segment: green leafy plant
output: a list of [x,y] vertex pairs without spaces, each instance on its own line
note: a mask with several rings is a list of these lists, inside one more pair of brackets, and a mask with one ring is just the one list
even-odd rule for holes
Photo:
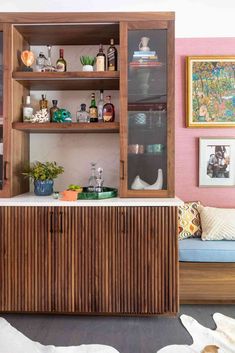
[[28,167],[25,170],[22,174],[26,177],[27,177],[35,181],[38,180],[44,181],[47,180],[51,180],[55,179],[61,174],[64,172],[64,168],[62,166],[58,166],[56,162],[46,162],[44,163],[37,161],[33,163]]
[[67,190],[76,191],[81,189],[81,186],[73,184],[71,184],[69,185]]
[[88,65],[94,66],[96,59],[95,57],[91,56],[81,56],[80,59],[80,61],[83,66]]

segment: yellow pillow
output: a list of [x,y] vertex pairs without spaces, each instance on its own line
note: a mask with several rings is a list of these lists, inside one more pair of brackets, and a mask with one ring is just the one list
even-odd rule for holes
[[178,218],[179,235],[179,239],[181,240],[192,237],[201,237],[202,233],[199,210],[198,209],[200,202],[186,202],[188,203],[184,203],[184,205],[179,207]]

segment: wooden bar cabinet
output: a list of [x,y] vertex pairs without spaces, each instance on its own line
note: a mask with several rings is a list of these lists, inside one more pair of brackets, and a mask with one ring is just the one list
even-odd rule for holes
[[[29,184],[22,175],[25,164],[30,162],[30,136],[34,133],[73,133],[120,134],[120,172],[119,197],[124,198],[174,198],[174,12],[154,13],[0,13],[0,198],[8,198],[29,192]],[[0,206],[0,312],[76,313],[83,314],[140,315],[176,314],[178,310],[178,260],[177,237],[177,205],[139,205],[133,201],[131,205],[93,206],[30,206],[26,205]],[[35,124],[22,122],[22,98],[39,91],[88,91],[101,90],[119,91],[119,115],[113,123],[74,123],[59,124],[55,123]],[[20,57],[22,51],[31,49],[39,52],[41,47],[49,44],[53,46],[74,46],[81,56],[80,46],[91,46],[108,45],[113,37],[118,49],[118,71],[84,72],[79,67],[67,72],[23,72]],[[95,155],[97,146],[93,146]]]
[[141,315],[174,314],[178,311],[178,266],[177,243],[177,207],[49,207],[0,207],[0,311],[9,312],[37,312],[124,315]]

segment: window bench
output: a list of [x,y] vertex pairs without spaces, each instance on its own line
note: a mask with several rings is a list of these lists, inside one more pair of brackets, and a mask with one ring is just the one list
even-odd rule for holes
[[179,241],[180,278],[180,302],[185,304],[188,303],[196,304],[203,303],[235,303],[235,241],[203,241],[198,238],[191,238]]

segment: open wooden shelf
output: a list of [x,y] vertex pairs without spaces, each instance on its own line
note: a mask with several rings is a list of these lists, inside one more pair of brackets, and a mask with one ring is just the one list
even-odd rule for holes
[[105,44],[110,44],[110,38],[114,38],[115,44],[119,44],[119,24],[114,22],[112,23],[89,23],[61,24],[28,24],[14,25],[17,30],[30,45],[48,45],[46,44],[55,45],[99,45],[100,43]]
[[119,90],[119,71],[89,72],[78,71],[76,72],[25,72],[15,71],[12,75],[13,79],[17,80],[21,84],[26,88],[32,90],[98,90],[102,89],[109,90]]
[[97,123],[31,123],[17,122],[13,122],[12,127],[14,129],[30,133],[119,133],[119,122]]

